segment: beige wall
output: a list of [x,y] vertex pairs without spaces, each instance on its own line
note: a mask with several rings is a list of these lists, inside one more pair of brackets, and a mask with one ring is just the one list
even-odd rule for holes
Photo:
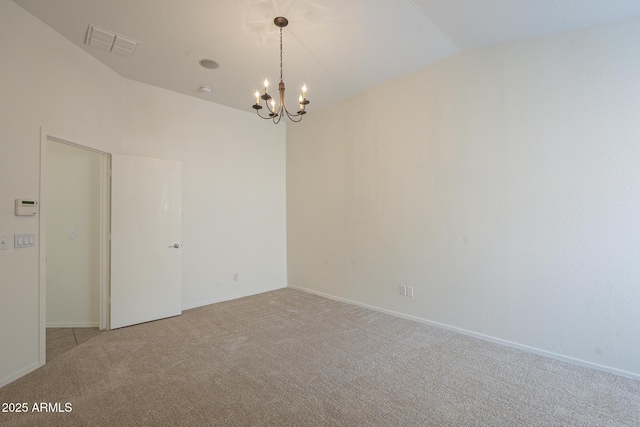
[[[106,152],[179,160],[183,168],[183,303],[185,308],[286,286],[285,211],[285,129],[257,119],[251,114],[123,79],[12,2],[0,0],[0,115],[2,134],[0,146],[0,234],[35,233],[40,244],[39,218],[16,217],[13,211],[14,198],[40,196],[40,186],[40,128],[53,137]],[[37,248],[0,250],[0,346],[0,386],[38,367],[40,336],[38,317],[40,304],[38,288],[39,252]],[[234,272],[239,272],[239,281],[233,282]]]
[[[640,378],[640,313],[639,270],[640,214],[640,119],[640,56],[640,20],[463,53],[309,115],[300,125],[287,128],[287,198],[288,278],[291,285],[429,321],[541,353]],[[414,298],[399,295],[398,285],[414,286]]]

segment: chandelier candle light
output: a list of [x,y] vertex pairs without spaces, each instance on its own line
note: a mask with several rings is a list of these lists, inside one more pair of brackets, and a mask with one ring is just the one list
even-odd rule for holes
[[[304,114],[306,114],[305,108],[309,103],[306,97],[307,88],[304,84],[298,101],[299,105],[299,109],[296,114],[291,114],[288,110],[285,103],[285,85],[283,79],[282,29],[288,25],[288,20],[283,17],[276,17],[273,22],[280,30],[280,81],[278,86],[279,96],[279,100],[276,106],[276,102],[268,92],[269,81],[266,78],[264,82],[264,93],[262,96],[257,90],[255,94],[256,102],[252,107],[262,119],[272,119],[275,124],[279,123],[284,114],[293,122],[298,122],[302,120]],[[263,108],[260,104],[260,99],[264,100],[268,112],[268,116],[264,116],[259,112]]]

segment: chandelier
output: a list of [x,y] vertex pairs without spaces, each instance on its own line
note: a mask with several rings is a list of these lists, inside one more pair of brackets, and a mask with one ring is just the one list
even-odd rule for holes
[[[292,122],[300,122],[306,113],[305,108],[309,103],[306,97],[307,90],[306,85],[302,87],[298,102],[299,106],[297,113],[293,114],[287,109],[285,102],[285,85],[283,79],[283,56],[282,29],[288,25],[288,20],[283,17],[276,17],[273,22],[280,30],[280,81],[278,86],[279,100],[276,102],[268,92],[269,83],[266,78],[264,82],[264,93],[262,96],[257,90],[255,94],[256,102],[252,107],[262,119],[271,119],[277,125],[285,114]],[[260,111],[263,107],[260,103],[260,99],[264,100],[268,114],[267,116],[262,115]]]

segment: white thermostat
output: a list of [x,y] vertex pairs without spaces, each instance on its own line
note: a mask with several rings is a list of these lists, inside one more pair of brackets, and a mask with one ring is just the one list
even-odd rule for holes
[[34,199],[15,199],[15,214],[19,216],[32,216],[37,214],[38,210],[38,201]]

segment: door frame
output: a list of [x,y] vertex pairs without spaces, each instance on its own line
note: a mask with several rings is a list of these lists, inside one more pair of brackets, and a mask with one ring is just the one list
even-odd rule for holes
[[87,150],[101,155],[100,186],[100,221],[99,285],[99,329],[104,330],[109,329],[109,298],[110,276],[110,182],[111,154],[55,136],[48,132],[44,128],[40,128],[40,191],[39,198],[40,202],[39,219],[39,282],[38,286],[39,308],[39,317],[38,321],[39,329],[39,366],[46,364],[46,221],[47,205],[43,203],[46,191],[47,172],[46,168],[47,152],[46,148],[48,140],[64,144],[81,149]]

